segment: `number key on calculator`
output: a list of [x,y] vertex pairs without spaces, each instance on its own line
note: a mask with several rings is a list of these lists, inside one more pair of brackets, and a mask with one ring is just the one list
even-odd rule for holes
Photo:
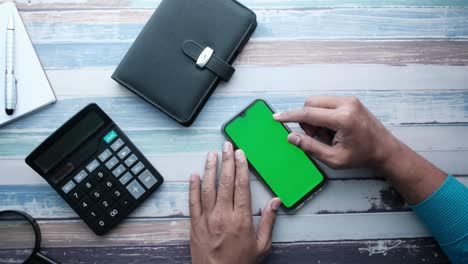
[[164,179],[113,121],[94,103],[86,107],[68,121],[50,136],[26,158],[26,163],[42,176],[66,201],[97,235],[103,235],[120,222],[154,192],[163,183]]

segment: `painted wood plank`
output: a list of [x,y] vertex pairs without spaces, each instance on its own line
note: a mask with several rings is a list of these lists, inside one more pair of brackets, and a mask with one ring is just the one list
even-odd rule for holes
[[[304,215],[314,214],[365,213],[409,210],[400,196],[383,180],[332,180],[320,194],[304,206],[297,214]],[[75,213],[50,186],[22,185],[0,185],[0,206],[3,210],[10,209],[23,210],[38,218],[48,219],[65,218],[78,218]],[[188,181],[184,182],[167,182],[139,208],[130,217],[155,217],[159,218],[174,217],[189,217],[188,198]],[[252,180],[251,189],[253,194],[252,207],[255,215],[260,215],[264,205],[273,197],[260,181]],[[279,214],[285,214],[284,210],[280,210]],[[468,179],[461,178],[468,184]]]
[[[375,64],[398,65],[419,64],[468,65],[468,41],[439,41],[254,41],[247,44],[235,63],[236,67],[240,65],[273,66],[326,64]],[[44,43],[34,45],[44,68],[49,69],[65,69],[105,67],[110,68],[115,67],[121,60],[132,43]]]
[[[168,181],[187,181],[190,174],[195,171],[201,173],[203,172],[204,163],[206,159],[206,153],[189,154],[182,153],[151,156],[145,155],[164,177]],[[30,168],[25,164],[23,159],[8,159],[2,158],[0,161],[0,168],[3,168],[5,176],[0,177],[0,185],[46,185],[45,181]],[[418,151],[419,154],[446,172],[453,175],[468,175],[468,166],[466,160],[468,155],[468,151]],[[334,170],[327,167],[322,164],[325,172],[332,179],[359,179],[372,178],[378,176],[375,172],[367,169],[358,169]],[[250,176],[251,180],[255,180],[256,176],[252,174]],[[180,160],[184,160],[184,166],[180,166]]]
[[[358,180],[331,180],[324,190],[295,214],[300,215],[327,214],[359,213],[367,213],[405,211],[409,210],[404,201],[392,187],[385,181],[377,179],[362,179]],[[50,219],[79,218],[74,212],[51,187],[43,185],[0,185],[0,207],[3,211],[8,209],[25,211],[37,218]],[[148,218],[189,217],[188,198],[188,182],[176,182],[166,181],[163,186],[129,217],[136,218]],[[272,197],[263,184],[252,177],[251,190],[253,195],[252,202],[252,210],[254,215],[260,215],[263,208]],[[468,177],[458,177],[459,181],[468,186]],[[282,215],[288,213],[280,209],[278,213]]]
[[[433,238],[420,238],[418,239],[361,240],[357,241],[302,242],[294,243],[274,243],[265,263],[378,263],[382,264],[391,263],[449,263],[447,258]],[[88,263],[98,261],[104,263],[144,263],[148,262],[159,263],[190,263],[190,249],[187,243],[182,245],[131,246],[125,247],[117,247],[113,246],[103,247],[44,248],[41,250],[51,257],[64,263]],[[0,255],[0,262],[7,260],[21,260],[18,250],[1,250]]]
[[[396,91],[413,90],[468,90],[468,67],[460,66],[418,65],[413,65],[402,67],[379,65],[352,64],[348,65],[338,64],[323,64],[319,65],[313,65],[278,67],[264,67],[236,66],[236,72],[228,83],[221,83],[213,94],[250,93],[277,92],[316,92],[320,91],[325,94],[330,91],[341,91],[346,90],[357,91],[392,90]],[[113,70],[101,69],[94,69],[90,70],[48,70],[46,73],[57,96],[62,99],[80,97],[115,96],[125,96],[132,95],[129,91],[120,86],[110,78]]]
[[[159,155],[181,153],[205,153],[209,151],[218,149],[226,139],[218,128],[212,129],[174,129],[152,130],[125,130],[134,143],[147,155]],[[390,131],[397,137],[416,151],[468,151],[468,140],[464,140],[462,136],[468,134],[468,126],[389,126]],[[3,136],[0,139],[0,147],[1,145],[0,155],[5,157],[20,156],[27,154],[44,139],[51,133],[44,132],[15,133],[15,130],[10,133],[0,132]],[[291,127],[293,131],[302,133],[304,132],[295,125]]]
[[[376,1],[368,0],[349,0],[345,1],[327,0],[312,1],[304,0],[240,0],[238,1],[251,8],[262,8],[275,9],[294,8],[298,9],[305,8],[326,8],[349,7],[427,7],[440,6],[461,7],[468,6],[468,2],[461,0],[405,0],[407,1],[397,0]],[[123,9],[126,8],[156,8],[162,0],[115,0],[111,1],[105,0],[81,0],[77,1],[57,0],[15,0],[16,4],[20,10],[35,10],[50,9],[54,10],[71,9],[92,9],[115,8]],[[10,0],[0,0],[0,3],[5,2]]]
[[[222,144],[226,139],[218,128],[211,129],[192,129],[132,130],[134,129],[124,130],[127,134],[145,155],[151,156],[158,155],[168,155],[180,153],[192,154],[205,153],[209,151],[219,149]],[[463,138],[468,132],[468,126],[389,126],[390,131],[397,137],[416,151],[420,152],[449,151],[468,151],[468,141]],[[13,157],[24,157],[28,154],[48,136],[51,132],[19,132],[12,130],[0,132],[0,156],[4,158]],[[295,125],[291,125],[293,131],[302,132],[302,130]]]
[[[346,8],[342,9],[278,10],[261,9],[256,11],[258,26],[252,39],[273,39],[277,40],[298,39],[403,39],[425,38],[432,39],[448,38],[455,39],[468,37],[468,9],[464,8]],[[111,42],[132,42],[145,24],[153,10],[131,9],[133,10],[92,10],[22,12],[21,15],[34,43],[55,42]]]
[[[278,111],[301,108],[306,98],[312,95],[357,96],[368,109],[373,112],[380,121],[387,125],[422,123],[453,123],[468,122],[468,107],[466,103],[468,99],[468,90],[430,91],[330,91],[325,92],[316,90],[308,92],[270,92],[234,94],[215,94],[210,98],[190,129],[199,129],[203,128],[220,129],[222,124],[256,98],[265,98]],[[0,140],[6,143],[12,143],[21,133],[35,142],[45,137],[45,134],[34,136],[31,131],[49,132],[54,130],[82,108],[92,102],[96,103],[113,118],[115,122],[125,130],[147,130],[178,129],[182,127],[158,110],[136,96],[114,97],[89,97],[69,99],[64,99],[58,96],[59,100],[53,105],[37,113],[7,125],[0,132]],[[12,150],[0,149],[1,156]],[[27,140],[19,144],[28,144]],[[15,134],[9,131],[19,132],[19,134]]]
[[[312,215],[278,215],[273,233],[273,242],[315,241],[374,239],[414,238],[430,236],[428,231],[412,212],[393,212],[389,213]],[[80,220],[39,220],[42,233],[42,247],[101,247],[106,245],[121,246],[132,246],[138,244],[152,245],[156,244],[175,245],[185,244],[189,237],[189,219],[129,219],[124,221],[106,236],[98,237]],[[12,230],[4,227],[1,234],[11,238],[5,243],[14,244],[25,240],[20,234],[15,236],[11,234]],[[258,223],[260,217],[254,216],[254,222]],[[6,241],[0,240],[0,246]]]

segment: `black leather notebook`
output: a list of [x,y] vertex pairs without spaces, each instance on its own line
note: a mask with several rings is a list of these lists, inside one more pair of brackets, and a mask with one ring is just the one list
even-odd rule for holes
[[256,17],[253,12],[238,2],[231,0],[163,0],[143,29],[113,74],[112,78],[184,126],[190,126],[220,81],[228,82],[235,70],[231,65],[256,28]]

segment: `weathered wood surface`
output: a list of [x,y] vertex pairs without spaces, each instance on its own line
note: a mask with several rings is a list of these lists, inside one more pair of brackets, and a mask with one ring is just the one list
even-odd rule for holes
[[[307,8],[317,8],[358,7],[448,7],[463,7],[468,6],[467,2],[463,0],[408,0],[404,1],[400,0],[384,0],[380,1],[366,0],[348,0],[344,1],[328,0],[318,0],[314,1],[304,0],[250,0],[240,0],[239,2],[251,8],[266,8],[270,9],[285,8],[294,8],[298,9]],[[56,0],[14,0],[20,10],[33,10],[50,9],[54,10],[73,9],[97,9],[107,8],[111,9],[138,8],[147,8],[154,9],[162,0],[82,0],[78,1]],[[10,0],[0,0],[1,3]]]
[[[370,41],[366,42],[341,40],[343,41],[280,41],[276,42],[266,41],[253,41],[247,44],[244,50],[236,61],[234,65],[269,66],[307,65],[332,63],[337,64],[341,63],[402,65],[415,64],[460,65],[468,65],[468,41],[462,41]],[[67,69],[103,67],[108,68],[116,66],[129,48],[131,43],[42,43],[35,46],[45,69]]]
[[[330,180],[327,188],[322,191],[321,195],[306,205],[300,210],[300,215],[319,214],[371,213],[399,211],[409,211],[408,207],[398,193],[383,180],[371,179]],[[52,188],[42,185],[0,185],[0,208],[9,209],[21,209],[38,218],[56,219],[67,218],[78,218],[74,212]],[[163,187],[136,211],[132,214],[131,218],[149,218],[185,217],[189,217],[188,200],[188,182],[181,182],[167,181]],[[252,177],[251,188],[256,197],[252,202],[252,207],[255,215],[260,215],[264,205],[269,201],[271,195],[262,184],[256,178]],[[466,185],[468,185],[468,177],[457,178]],[[287,214],[281,209],[278,214]]]
[[[57,104],[41,112],[0,129],[0,209],[13,208],[23,209],[40,218],[44,236],[44,245],[51,255],[64,262],[138,262],[189,263],[188,240],[187,180],[191,171],[202,171],[206,150],[219,150],[224,139],[219,130],[220,125],[248,102],[258,97],[266,98],[279,111],[300,107],[307,96],[321,94],[358,96],[394,134],[419,153],[449,173],[455,174],[464,184],[468,184],[468,137],[468,18],[468,2],[459,0],[387,0],[383,1],[347,0],[292,1],[288,0],[244,0],[240,1],[255,10],[260,26],[235,64],[237,71],[230,82],[219,87],[191,128],[182,128],[111,80],[110,75],[160,0],[18,0],[17,3],[36,49],[59,100]],[[325,168],[332,179],[328,188],[295,215],[286,215],[282,210],[274,234],[275,245],[269,263],[320,263],[443,263],[447,260],[420,222],[387,183],[374,177],[375,172],[361,169],[338,171]],[[33,148],[64,121],[89,102],[96,102],[108,112],[166,178],[166,184],[121,226],[104,238],[96,237],[38,175],[26,166],[23,159]],[[251,175],[254,214],[257,222],[262,207],[271,196],[255,177]]]
[[[298,10],[284,9],[280,10],[260,9],[255,9],[257,17],[258,26],[251,39],[255,40],[324,39],[397,39],[425,38],[430,39],[453,38],[458,39],[468,37],[468,21],[465,19],[468,13],[468,9],[464,8],[362,8],[340,8],[338,9],[302,9]],[[124,10],[87,10],[22,12],[21,15],[34,43],[49,41],[59,42],[72,41],[77,43],[103,41],[131,42],[136,37],[154,10],[138,9]]]
[[[448,263],[447,259],[433,239],[429,238],[420,238],[418,239],[403,239],[344,241],[288,243],[274,243],[270,254],[265,263],[383,263]],[[129,246],[123,247],[81,247],[55,248],[49,247],[42,249],[48,256],[62,260],[67,263],[92,263],[98,259],[103,263],[176,263],[190,263],[190,253],[188,245],[182,245]],[[5,259],[20,260],[15,250],[0,250],[0,262]],[[115,258],[115,252],[120,252],[119,257]],[[338,252],[338,254],[330,254],[330,252]]]
[[[276,220],[276,224],[273,233],[273,241],[278,242],[316,241],[372,239],[388,238],[388,239],[425,237],[430,235],[426,229],[412,212],[382,212],[377,213],[321,214],[311,214],[279,215]],[[103,247],[111,245],[118,246],[129,246],[141,244],[151,245],[156,244],[186,244],[189,237],[190,220],[185,217],[173,217],[164,218],[153,218],[127,219],[105,236],[97,237],[87,226],[83,221],[75,219],[47,220],[38,221],[41,227],[44,247],[94,246]],[[3,246],[24,241],[26,235],[19,234],[14,237],[12,228],[2,229],[2,236],[8,237],[8,241],[0,241]],[[257,225],[260,218],[259,216],[254,216],[254,221]]]

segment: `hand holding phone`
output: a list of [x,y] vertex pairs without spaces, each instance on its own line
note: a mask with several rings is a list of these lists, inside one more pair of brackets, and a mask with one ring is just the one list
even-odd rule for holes
[[273,109],[263,100],[257,99],[224,125],[223,131],[236,147],[243,150],[251,167],[258,175],[271,191],[271,192],[282,200],[283,207],[287,209],[296,209],[308,198],[317,192],[326,182],[327,178],[316,163],[299,148],[291,144],[287,141],[289,130],[285,125],[273,119]]

